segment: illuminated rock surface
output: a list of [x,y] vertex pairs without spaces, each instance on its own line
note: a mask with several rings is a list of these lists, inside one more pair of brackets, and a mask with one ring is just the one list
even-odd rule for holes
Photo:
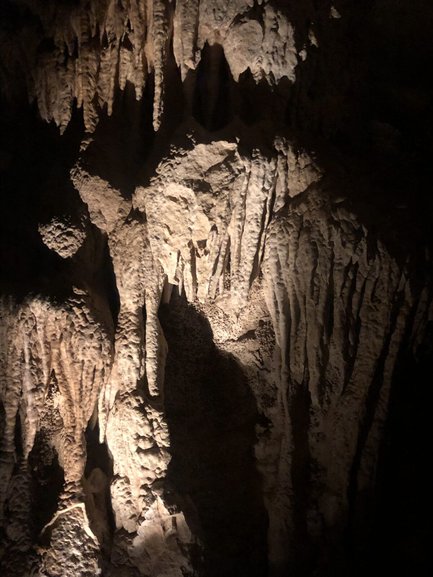
[[433,55],[428,24],[433,15],[429,3],[417,0],[414,9],[382,0],[360,7],[355,1],[207,0],[2,0],[0,8],[0,68],[2,220],[0,310],[0,574],[6,577],[284,577],[359,575],[401,569],[418,576],[429,575],[429,535],[420,511],[427,508],[429,494],[422,463],[429,444],[428,412],[431,402],[433,304],[430,173],[433,94],[424,76]]

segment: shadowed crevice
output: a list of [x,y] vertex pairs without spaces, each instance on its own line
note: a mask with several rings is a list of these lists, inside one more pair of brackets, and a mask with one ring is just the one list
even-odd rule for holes
[[256,404],[241,367],[230,355],[224,354],[216,348],[209,322],[181,297],[174,296],[169,304],[161,306],[160,317],[169,348],[166,369],[165,392],[165,409],[170,430],[172,458],[167,475],[167,497],[181,507],[192,531],[202,545],[202,559],[198,560],[197,573],[203,577],[263,577],[267,574],[266,551],[267,518],[261,493],[261,484],[254,461],[255,426],[258,416]]

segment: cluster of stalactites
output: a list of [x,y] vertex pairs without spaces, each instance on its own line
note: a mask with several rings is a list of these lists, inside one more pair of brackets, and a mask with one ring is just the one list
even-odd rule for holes
[[240,154],[238,143],[222,140],[203,145],[185,141],[183,147],[172,148],[169,155],[161,161],[149,186],[136,188],[133,201],[134,206],[146,214],[147,233],[152,253],[166,275],[169,284],[178,286],[191,303],[197,299],[202,302],[229,295],[235,309],[246,302],[252,282],[259,274],[268,226],[274,216],[292,198],[298,195],[322,176],[312,157],[297,150],[285,138],[276,138],[273,151],[264,152],[260,147],[251,148],[250,154]]
[[[83,434],[97,403],[99,392],[108,375],[111,353],[111,343],[105,328],[94,316],[89,298],[84,292],[76,289],[73,296],[60,305],[41,297],[29,297],[22,303],[16,303],[11,297],[2,297],[0,301],[0,400],[5,411],[1,448],[1,454],[14,460],[21,455],[25,462],[33,447],[36,435],[47,423],[59,422],[60,435],[52,434],[49,442],[56,451],[65,471],[65,492],[79,491],[85,463],[85,448],[83,444]],[[4,484],[0,489],[0,493],[4,498],[11,470],[6,472],[3,461],[0,470],[0,478]],[[21,446],[17,447],[16,427],[17,415],[21,416]]]
[[0,31],[5,86],[11,88],[17,70],[21,70],[30,100],[36,100],[42,119],[55,122],[63,133],[69,123],[74,105],[82,109],[86,131],[93,132],[103,109],[111,114],[117,89],[123,90],[129,82],[134,88],[137,100],[141,99],[149,75],[153,75],[154,95],[153,124],[156,131],[162,121],[164,96],[164,73],[171,44],[174,58],[184,80],[189,70],[195,70],[201,60],[201,52],[206,44],[222,44],[234,80],[238,81],[240,74],[249,69],[255,81],[264,80],[271,84],[278,83],[284,76],[294,83],[298,61],[305,59],[307,52],[305,47],[318,45],[308,34],[302,47],[296,46],[294,24],[270,1],[259,2],[253,13],[253,0],[237,0],[233,2],[215,2],[211,0],[179,0],[175,4],[166,0],[90,0],[72,4],[35,2],[26,0],[25,5],[30,16],[22,29],[13,34],[6,30]]
[[[262,266],[264,295],[274,328],[281,374],[278,380],[278,403],[286,425],[278,466],[279,489],[270,508],[271,542],[278,543],[287,526],[285,520],[292,515],[291,496],[294,490],[289,473],[296,458],[294,454],[296,427],[291,418],[295,408],[302,412],[302,394],[308,398],[310,424],[306,441],[315,471],[311,504],[319,510],[323,530],[343,524],[349,507],[347,497],[351,480],[355,475],[359,491],[369,491],[374,484],[379,446],[387,416],[392,382],[397,360],[405,336],[415,352],[422,341],[427,322],[432,313],[432,301],[426,286],[420,294],[412,283],[406,263],[398,262],[389,251],[348,208],[343,198],[330,198],[320,186],[313,186],[300,202],[294,201],[285,212],[273,220],[269,227]],[[353,460],[357,450],[361,456],[358,468],[354,469]],[[285,540],[281,539],[278,555],[284,557]],[[281,489],[281,479],[285,479],[284,490]]]

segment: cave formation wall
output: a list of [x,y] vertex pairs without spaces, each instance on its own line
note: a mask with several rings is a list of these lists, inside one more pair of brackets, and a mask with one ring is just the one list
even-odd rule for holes
[[432,354],[431,177],[432,96],[427,73],[432,61],[432,9],[428,1],[274,0],[3,0],[0,4],[1,206],[0,371],[0,573],[6,577],[192,577],[361,575],[405,568],[407,574],[429,575],[428,483],[424,464],[429,450]]

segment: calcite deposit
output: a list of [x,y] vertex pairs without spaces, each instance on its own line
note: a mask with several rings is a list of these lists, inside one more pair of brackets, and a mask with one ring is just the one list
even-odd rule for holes
[[[422,75],[433,52],[427,24],[433,13],[428,1],[417,0],[414,11],[400,3],[375,0],[362,7],[355,1],[234,0],[1,0],[0,19],[0,164],[2,221],[0,303],[0,575],[7,577],[325,577],[415,567],[417,575],[428,575],[428,534],[419,512],[429,491],[421,482],[431,393],[433,300],[430,178],[431,90]],[[423,53],[422,65],[414,71],[408,63]]]

